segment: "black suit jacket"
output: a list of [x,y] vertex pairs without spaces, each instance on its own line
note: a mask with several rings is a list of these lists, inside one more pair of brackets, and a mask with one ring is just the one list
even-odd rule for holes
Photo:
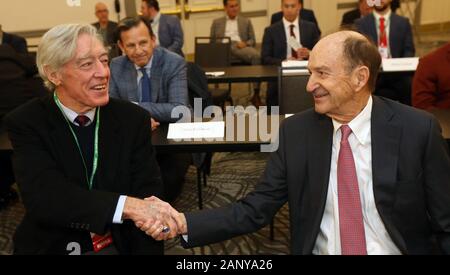
[[8,44],[2,44],[0,47],[0,127],[3,116],[10,111],[31,99],[36,97],[45,95],[46,93],[41,80],[33,77],[38,72],[33,58],[25,54],[21,54],[17,52]]
[[[411,26],[408,19],[400,16],[392,12],[391,17],[389,38],[389,42],[392,58],[415,57],[415,48],[414,44],[412,31]],[[378,44],[378,37],[375,20],[376,20],[373,14],[369,14],[355,22],[358,31],[368,36],[373,40],[377,46]]]
[[[286,59],[287,53],[287,39],[286,34],[284,29],[284,25],[282,21],[277,23],[266,28],[263,39],[262,50],[262,60],[263,64],[268,65],[280,65],[282,61]],[[299,20],[299,26],[301,41],[302,46],[307,48],[311,51],[320,38],[320,35],[316,25],[310,22],[302,20]]]
[[[303,20],[311,22],[315,24],[316,24],[318,31],[319,29],[319,34],[321,34],[321,31],[318,22],[316,18],[313,10],[306,9],[302,8],[304,9],[301,9],[299,15],[300,15],[300,19]],[[271,18],[271,25],[272,25],[280,21],[282,21],[283,15],[284,14],[280,11],[281,12],[274,13]]]
[[357,20],[361,18],[361,14],[359,8],[352,10],[347,12],[344,14],[342,19],[341,26],[352,26],[355,22]]
[[24,54],[28,53],[28,49],[26,40],[24,38],[17,35],[7,33],[3,32],[3,37],[2,44],[8,44],[14,48],[18,53],[22,53]]
[[[436,240],[445,253],[450,253],[450,160],[447,154],[448,148],[441,134],[436,120],[429,114],[386,99],[375,97],[371,121],[373,187],[377,209],[390,236],[403,254],[428,254],[434,252]],[[319,233],[327,198],[332,152],[333,125],[331,119],[310,109],[287,120],[281,125],[278,151],[272,154],[260,184],[242,200],[223,208],[187,214],[189,238],[189,246],[198,246],[229,239],[235,236],[256,231],[269,223],[280,208],[288,201],[290,210],[291,250],[293,254],[311,254]]]
[[123,225],[113,225],[113,216],[118,202],[119,194],[142,198],[154,195],[159,197],[162,192],[162,185],[151,141],[150,117],[148,113],[134,104],[112,99],[107,105],[101,108],[101,123],[99,133],[99,161],[93,191],[88,190],[83,164],[78,149],[62,113],[57,107],[52,97],[48,96],[28,103],[6,116],[5,122],[14,150],[13,160],[15,173],[25,207],[27,212],[14,237],[16,254],[67,254],[67,243],[78,242],[83,252],[91,250],[90,231],[101,235],[111,230],[116,247],[121,254],[163,254],[163,244],[154,241],[141,232],[130,221],[125,221]]

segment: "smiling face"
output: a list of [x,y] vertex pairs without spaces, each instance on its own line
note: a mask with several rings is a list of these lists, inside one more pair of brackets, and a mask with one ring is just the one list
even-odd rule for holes
[[100,40],[87,34],[83,34],[78,37],[76,55],[57,72],[53,72],[50,78],[56,85],[56,92],[61,102],[67,107],[80,114],[84,113],[99,106],[105,106],[109,101],[109,95],[108,93],[110,72],[108,64],[108,54]]
[[141,21],[137,27],[133,27],[127,31],[125,31],[120,34],[121,38],[119,45],[121,49],[133,63],[140,67],[147,65],[151,58],[156,44],[155,41],[155,37],[151,37],[149,30],[146,25]]
[[345,38],[341,35],[331,35],[318,43],[311,53],[308,67],[311,74],[307,87],[307,91],[313,95],[315,103],[315,110],[317,113],[324,114],[340,122],[349,122],[360,112],[365,105],[370,94],[367,89],[365,94],[361,93],[362,88],[367,83],[357,80],[361,77],[357,75],[357,70],[351,71],[347,68],[347,63],[343,56],[343,45]]

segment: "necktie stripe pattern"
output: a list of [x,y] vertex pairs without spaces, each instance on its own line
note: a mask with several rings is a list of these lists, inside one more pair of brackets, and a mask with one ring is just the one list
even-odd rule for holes
[[341,128],[342,138],[338,161],[338,193],[339,215],[341,246],[341,251],[342,255],[367,255],[366,242],[361,203],[360,194],[357,177],[355,164],[352,151],[348,139],[352,131],[349,126],[343,125]]
[[86,126],[90,123],[90,119],[86,116],[84,115],[80,115],[76,117],[74,121],[76,123],[81,127],[85,127]]
[[151,102],[151,91],[150,80],[148,76],[147,72],[145,68],[140,68],[140,72],[141,71],[143,75],[142,80],[142,102]]

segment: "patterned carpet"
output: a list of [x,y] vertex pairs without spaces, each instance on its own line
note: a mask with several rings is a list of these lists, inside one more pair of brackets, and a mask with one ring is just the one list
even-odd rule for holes
[[[260,153],[221,153],[214,155],[211,177],[208,178],[208,186],[203,188],[204,208],[213,208],[223,206],[242,197],[253,189],[264,169],[268,155]],[[186,250],[181,247],[178,239],[166,242],[165,254],[170,255],[266,255],[271,254],[280,255],[289,253],[289,230],[288,209],[285,205],[275,217],[275,240],[271,241],[269,237],[270,233],[269,226],[255,233],[235,238],[231,240],[199,248]],[[0,254],[10,255],[13,248],[12,235],[23,216],[25,211],[21,203],[17,202],[5,210],[0,212]],[[188,173],[185,186],[181,195],[172,205],[180,211],[185,212],[197,210],[197,190],[195,169],[191,168]]]

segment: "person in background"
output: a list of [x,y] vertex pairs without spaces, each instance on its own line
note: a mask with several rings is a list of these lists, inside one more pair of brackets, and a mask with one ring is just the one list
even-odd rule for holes
[[161,14],[160,9],[159,2],[156,0],[142,0],[141,5],[141,10],[142,16],[150,22],[154,33],[156,37],[156,45],[160,46],[180,55],[180,56],[185,57],[182,50],[184,43],[184,36],[180,21],[177,17],[168,15]]
[[[222,37],[230,37],[232,42],[231,47],[231,53],[234,58],[249,65],[261,65],[261,58],[260,54],[256,49],[256,39],[254,29],[251,20],[240,15],[240,6],[238,0],[224,0],[223,2],[226,16],[214,20],[211,26],[210,36],[213,38]],[[256,107],[262,105],[259,93],[260,93],[260,83],[256,82],[253,86],[254,90],[254,95],[251,101]]]
[[[316,25],[320,35],[321,31],[313,10],[307,9],[304,8],[303,0],[299,0],[300,8],[299,17],[303,20],[311,22],[315,24],[317,24]],[[271,25],[283,20],[283,11],[279,11],[281,12],[274,13],[271,17]]]
[[341,24],[341,27],[344,28],[350,29],[354,27],[355,21],[359,19],[372,13],[373,9],[373,7],[369,6],[367,2],[367,0],[359,0],[358,3],[358,8],[355,9],[350,11],[346,12],[343,16]]
[[11,46],[16,52],[23,54],[27,54],[28,52],[28,48],[26,40],[22,37],[17,35],[4,32],[2,28],[2,25],[0,23],[0,45],[3,44],[7,44]]
[[450,109],[450,43],[447,43],[446,45],[421,58],[416,72],[414,77],[412,98],[413,106],[424,110],[439,109]]

